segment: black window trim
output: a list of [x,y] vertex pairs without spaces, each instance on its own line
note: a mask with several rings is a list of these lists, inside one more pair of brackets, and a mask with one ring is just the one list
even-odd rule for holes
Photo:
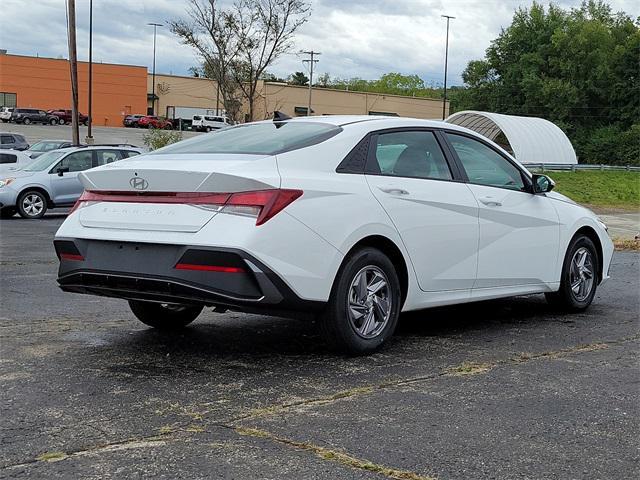
[[[420,180],[455,182],[460,183],[466,181],[466,177],[461,174],[458,164],[450,153],[447,143],[440,134],[441,129],[433,127],[411,126],[403,126],[376,130],[369,132],[360,140],[356,144],[343,159],[335,170],[337,173],[356,174],[363,174],[375,176],[383,176],[393,178],[410,178]],[[417,131],[423,131],[433,133],[450,170],[452,177],[451,179],[422,177],[391,175],[376,172],[373,168],[373,162],[377,162],[375,154],[375,147],[377,144],[377,137],[381,134],[400,132],[414,132]],[[362,171],[355,171],[343,168],[343,165],[352,153],[364,140],[369,142],[367,158]]]
[[[502,189],[517,192],[531,194],[533,193],[533,184],[529,173],[516,163],[510,157],[506,156],[487,141],[481,137],[461,131],[450,129],[441,129],[440,132],[442,139],[447,146],[449,153],[456,164],[465,182],[469,184]],[[473,182],[469,180],[463,165],[455,149],[447,137],[447,133],[466,137],[479,142],[493,151],[518,170],[521,174],[526,191],[516,190],[510,188]]]
[[[57,170],[61,162],[62,162],[72,154],[80,152],[80,150],[75,150],[70,152],[69,152],[57,161],[53,167],[49,170],[48,174],[58,174]],[[97,156],[95,150],[84,150],[86,151],[90,151],[92,156],[91,159],[91,168],[95,168],[97,166]],[[69,172],[72,173],[74,172]]]

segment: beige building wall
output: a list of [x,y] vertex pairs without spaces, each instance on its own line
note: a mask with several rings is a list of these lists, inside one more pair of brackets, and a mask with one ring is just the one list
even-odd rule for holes
[[[427,119],[442,119],[442,101],[427,98],[357,92],[320,88],[314,88],[312,92],[312,115],[332,115],[355,114],[359,115],[380,114],[389,114],[407,117]],[[259,110],[256,114],[260,118],[270,117],[275,109],[291,116],[306,115],[309,91],[307,87],[294,86],[269,82],[265,82]],[[446,116],[450,107],[447,104]]]
[[[427,98],[357,92],[319,88],[314,88],[312,94],[312,115],[321,115],[355,114],[359,115],[378,114],[389,114],[401,116],[428,119],[442,119],[442,101]],[[216,97],[217,89],[215,81],[203,78],[156,74],[156,113],[161,116],[167,116],[167,107],[190,107],[216,109]],[[254,120],[260,120],[272,117],[274,111],[278,110],[292,117],[305,115],[308,103],[308,88],[271,82],[260,82],[258,89],[259,94],[255,101]],[[152,91],[152,75],[148,74],[148,91],[150,96]],[[246,100],[242,111],[248,114],[248,106]],[[224,108],[220,97],[220,110]],[[151,106],[150,99],[147,105]],[[447,104],[446,115],[449,109]]]
[[[156,82],[155,93],[157,97],[156,104],[156,114],[160,116],[167,116],[167,107],[192,107],[199,108],[216,109],[217,86],[215,81],[204,78],[156,74],[155,78]],[[148,93],[150,97],[152,92],[153,78],[152,74],[148,74]],[[223,109],[222,100],[220,97],[220,108]],[[151,101],[149,98],[147,106],[151,107]],[[145,112],[134,112],[137,113],[147,113]]]

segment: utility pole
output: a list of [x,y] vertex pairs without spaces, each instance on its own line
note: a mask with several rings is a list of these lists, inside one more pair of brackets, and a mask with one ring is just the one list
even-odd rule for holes
[[75,7],[75,0],[68,0],[68,45],[69,51],[70,73],[72,96],[72,141],[74,145],[79,145],[78,102],[78,89],[77,66],[76,28]]
[[449,24],[451,19],[455,19],[455,17],[446,15],[442,15],[440,16],[447,19],[446,36],[445,58],[444,79],[444,91],[442,111],[442,120],[444,120],[446,116],[447,90],[447,78],[448,56],[449,32]]
[[156,115],[155,108],[156,103],[155,98],[155,86],[156,64],[156,33],[157,27],[162,26],[162,24],[156,23],[148,23],[147,25],[154,27],[153,48],[153,58],[152,81],[152,115]]
[[93,10],[92,6],[93,4],[93,0],[90,0],[89,5],[89,48],[88,81],[88,126],[87,135],[85,140],[87,144],[93,144],[92,129],[92,60],[92,28]]
[[314,64],[318,62],[319,60],[313,58],[322,54],[311,50],[312,51],[303,51],[299,52],[310,56],[310,59],[303,60],[303,63],[309,63],[310,67],[309,87],[309,91],[308,106],[307,116],[311,116],[312,108],[311,110],[312,100],[312,90],[313,78]]

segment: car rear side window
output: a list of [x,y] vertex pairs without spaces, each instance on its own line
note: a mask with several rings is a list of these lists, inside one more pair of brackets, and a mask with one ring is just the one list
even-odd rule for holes
[[211,134],[203,135],[170,145],[154,152],[154,154],[187,154],[191,153],[214,154],[253,154],[272,155],[302,148],[320,143],[332,137],[342,131],[342,127],[318,122],[295,122],[267,122],[242,125],[217,131]]
[[10,144],[15,143],[13,137],[10,135],[4,135],[0,136],[0,143],[3,144]]
[[118,150],[96,150],[97,161],[97,165],[99,166],[114,162],[123,158],[121,152]]
[[453,178],[447,162],[433,132],[427,131],[401,131],[395,132],[383,133],[377,136],[377,142],[375,150],[375,161],[372,173],[393,176],[433,179],[449,180]]
[[462,135],[446,133],[447,137],[451,143],[466,173],[470,183],[510,189],[520,191],[526,191],[525,184],[520,170],[505,158],[491,148],[479,141]]
[[0,164],[10,164],[17,163],[17,156],[13,154],[0,153]]

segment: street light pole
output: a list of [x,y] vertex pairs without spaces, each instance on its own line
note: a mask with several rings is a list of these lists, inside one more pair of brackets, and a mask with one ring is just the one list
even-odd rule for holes
[[442,15],[440,16],[447,19],[446,36],[445,58],[444,77],[444,93],[442,109],[442,120],[444,120],[446,116],[447,90],[447,78],[448,56],[449,32],[449,24],[451,19],[455,19],[455,17],[446,15]]
[[153,58],[152,81],[152,115],[155,115],[155,86],[156,64],[156,33],[157,27],[162,26],[162,24],[156,23],[148,23],[147,25],[154,27],[153,48]]
[[86,141],[89,145],[93,143],[92,130],[92,20],[93,16],[92,14],[93,10],[92,6],[93,4],[93,0],[90,0],[89,7],[89,54],[88,77],[88,127]]

